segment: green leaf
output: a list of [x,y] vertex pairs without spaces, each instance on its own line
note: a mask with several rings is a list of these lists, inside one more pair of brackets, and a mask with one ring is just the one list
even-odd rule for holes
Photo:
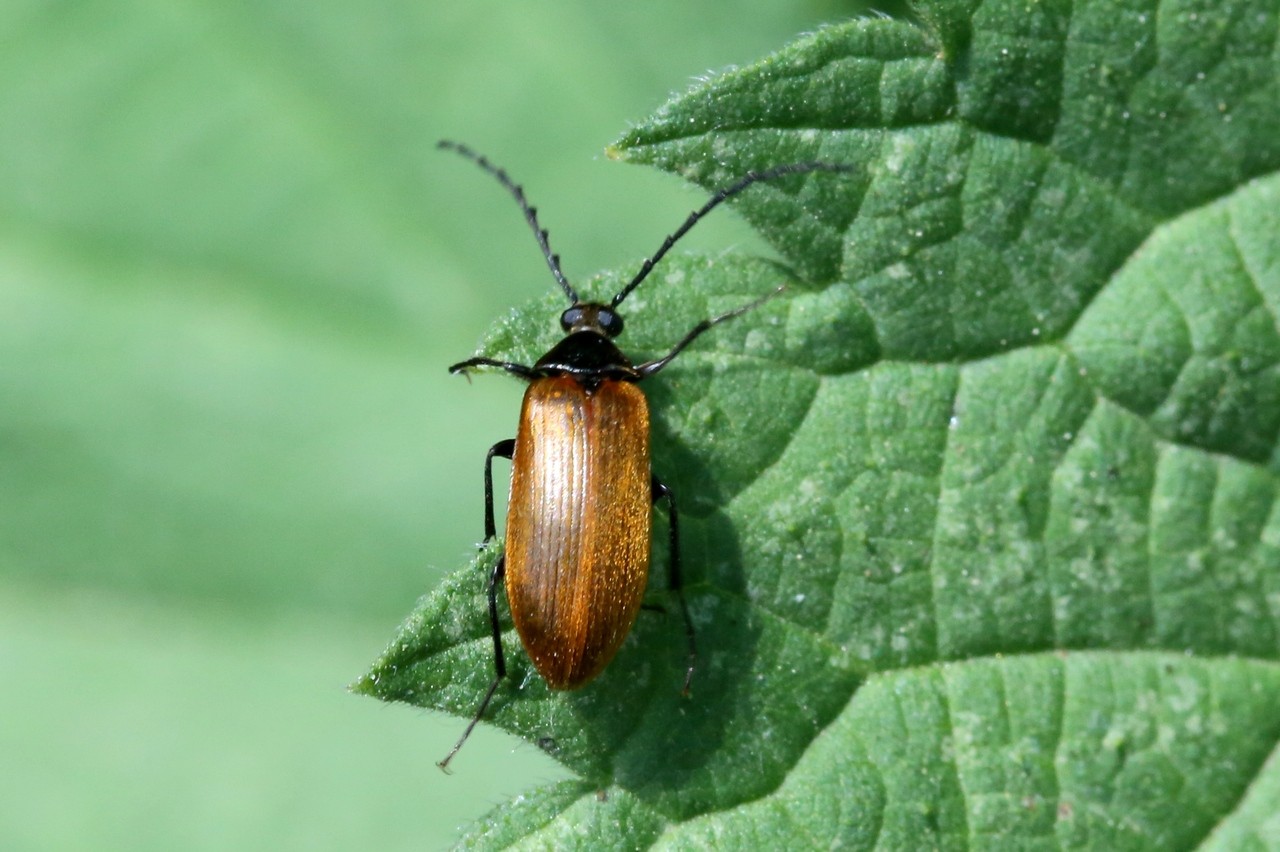
[[[677,172],[711,190],[754,168],[816,159],[853,165],[853,174],[814,173],[751,189],[736,207],[779,251],[786,265],[737,257],[671,257],[627,304],[629,353],[659,355],[697,320],[787,283],[785,295],[709,334],[646,387],[655,410],[655,469],[681,497],[687,588],[701,652],[692,698],[680,698],[682,637],[677,618],[647,613],[603,677],[578,693],[550,693],[505,631],[511,673],[486,718],[549,751],[580,777],[503,807],[470,838],[479,845],[765,848],[789,846],[1190,848],[1198,843],[1274,845],[1280,712],[1280,331],[1280,97],[1276,2],[1202,3],[924,2],[921,25],[872,19],[824,29],[749,67],[724,74],[675,99],[617,143],[614,155]],[[360,690],[469,716],[492,675],[484,589],[493,549],[424,600]],[[559,299],[549,297],[499,325],[483,352],[529,363],[552,343]],[[591,285],[606,295],[629,275],[625,268]],[[662,600],[661,547],[653,595]]]

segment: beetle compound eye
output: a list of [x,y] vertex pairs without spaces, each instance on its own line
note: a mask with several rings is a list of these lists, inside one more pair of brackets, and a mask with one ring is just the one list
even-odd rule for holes
[[584,320],[584,311],[582,307],[574,306],[565,310],[561,315],[560,322],[563,331],[568,332],[582,324]]
[[624,325],[622,316],[607,308],[601,308],[598,313],[597,321],[600,328],[610,338],[616,337],[622,333]]

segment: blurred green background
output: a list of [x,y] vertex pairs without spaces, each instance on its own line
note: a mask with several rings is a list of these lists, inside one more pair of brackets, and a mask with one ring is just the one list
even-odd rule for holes
[[[486,447],[511,433],[521,386],[501,377],[449,378],[444,367],[468,355],[493,319],[553,285],[517,209],[496,184],[462,159],[433,150],[440,136],[462,139],[494,157],[527,186],[574,281],[607,266],[633,266],[703,198],[668,175],[606,161],[601,149],[700,73],[764,56],[803,30],[856,11],[840,2],[463,3],[161,3],[7,1],[0,8],[0,676],[0,849],[442,848],[493,805],[561,772],[535,749],[487,729],[477,733],[448,778],[435,769],[463,722],[347,695],[344,689],[374,659],[419,595],[469,558],[481,533],[481,463]],[[688,244],[695,249],[757,244],[733,214],[713,218]]]

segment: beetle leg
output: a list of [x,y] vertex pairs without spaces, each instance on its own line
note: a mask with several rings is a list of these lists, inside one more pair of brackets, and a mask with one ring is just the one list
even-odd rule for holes
[[484,488],[485,510],[484,520],[485,528],[484,543],[482,547],[496,537],[496,528],[493,505],[492,461],[495,456],[501,457],[510,460],[513,456],[515,445],[515,439],[508,439],[494,444],[487,453],[484,472]]
[[[449,754],[437,764],[443,770],[447,771],[448,764],[467,739],[482,716],[506,673],[505,663],[497,605],[497,590],[503,579],[505,571],[505,553],[496,562],[489,581],[487,595],[494,651],[495,675],[473,718]],[[482,548],[496,537],[496,528],[493,506],[492,461],[495,456],[510,459],[513,455],[515,444],[514,438],[495,443],[486,454],[484,474],[485,520],[485,536]]]
[[493,641],[495,674],[474,716],[450,752],[437,765],[441,769],[448,773],[448,764],[461,748],[484,714],[498,687],[506,675],[505,659],[501,641],[501,633],[497,605],[497,590],[504,577],[505,569],[505,554],[500,556],[491,574],[488,587],[488,603]]
[[496,367],[525,380],[531,381],[541,376],[534,368],[521,364],[480,357],[476,357],[452,365],[448,368],[449,374],[462,373],[466,375],[470,369],[477,367]]
[[685,625],[688,648],[687,667],[681,694],[688,695],[697,657],[695,631],[683,591],[678,528],[678,515],[672,490],[652,476],[652,499],[655,504],[661,499],[665,500],[667,507],[669,535],[669,590],[676,594]]
[[480,713],[482,713],[497,684],[506,674],[505,663],[501,639],[501,632],[497,607],[497,588],[502,581],[505,573],[505,553],[498,560],[491,575],[488,590],[488,604],[494,649],[495,679],[481,705]]

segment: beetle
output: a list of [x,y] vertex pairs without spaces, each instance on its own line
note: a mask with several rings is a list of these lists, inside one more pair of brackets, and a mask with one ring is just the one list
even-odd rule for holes
[[587,684],[608,665],[629,633],[643,601],[650,559],[652,507],[660,501],[666,505],[669,543],[668,588],[677,598],[685,629],[688,655],[683,691],[687,695],[697,656],[695,632],[682,589],[677,506],[671,490],[650,472],[649,405],[636,384],[658,373],[705,331],[754,308],[781,291],[781,287],[745,305],[699,322],[661,358],[634,365],[612,340],[623,332],[623,319],[616,309],[681,238],[712,209],[758,182],[815,171],[847,171],[850,167],[822,162],[798,163],[747,173],[691,213],[608,304],[582,300],[562,272],[560,262],[523,191],[504,170],[465,145],[443,139],[437,147],[458,153],[494,177],[516,199],[552,273],[572,304],[559,316],[564,338],[531,366],[477,356],[449,366],[449,372],[466,374],[477,367],[497,368],[528,382],[515,438],[497,442],[487,453],[484,469],[484,549],[497,535],[493,504],[493,461],[496,456],[513,462],[504,547],[489,577],[487,597],[494,653],[495,675],[463,735],[438,766],[445,770],[478,723],[506,674],[497,603],[497,586],[504,584],[514,627],[534,666],[552,690],[572,690]]

